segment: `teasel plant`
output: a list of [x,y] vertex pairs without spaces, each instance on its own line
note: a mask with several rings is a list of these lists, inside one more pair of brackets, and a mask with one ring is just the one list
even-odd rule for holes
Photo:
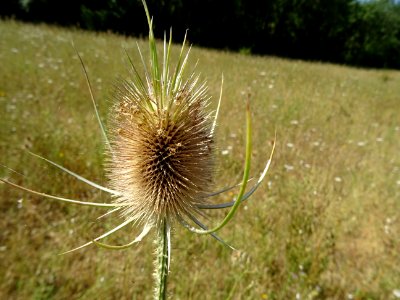
[[[43,193],[0,178],[2,182],[11,186],[36,195],[66,203],[98,207],[109,209],[105,215],[116,214],[122,221],[120,225],[86,243],[62,254],[73,252],[91,245],[113,250],[126,249],[140,242],[151,230],[155,231],[156,260],[154,276],[155,280],[154,299],[167,299],[167,282],[171,259],[171,229],[177,224],[198,235],[209,235],[230,249],[235,249],[216,234],[232,220],[240,205],[256,191],[267,174],[275,148],[276,135],[267,163],[251,188],[247,189],[250,178],[250,166],[252,149],[250,104],[248,98],[246,105],[246,140],[243,176],[241,183],[210,193],[215,171],[215,132],[222,96],[223,76],[218,104],[215,111],[209,111],[210,98],[207,94],[206,82],[200,82],[200,76],[194,71],[184,80],[184,73],[188,66],[190,47],[186,48],[186,34],[174,69],[171,64],[172,31],[168,41],[164,34],[162,58],[158,54],[153,29],[153,21],[150,16],[145,0],[143,3],[149,27],[149,63],[146,62],[138,46],[138,51],[145,74],[140,75],[131,58],[127,55],[132,71],[132,79],[117,81],[114,95],[115,103],[110,114],[109,127],[107,131],[100,118],[89,77],[82,59],[77,51],[87,83],[95,113],[106,145],[106,161],[105,166],[110,185],[106,187],[91,181],[60,165],[37,154],[29,152],[34,156],[56,167],[83,182],[110,195],[110,203],[97,203],[66,198]],[[99,241],[131,224],[144,227],[142,232],[126,245],[110,245]],[[210,228],[199,220],[199,216],[207,216],[209,210],[229,209],[226,215],[217,225]],[[236,188],[240,189],[237,195],[231,202],[221,203],[214,203],[210,199]]]

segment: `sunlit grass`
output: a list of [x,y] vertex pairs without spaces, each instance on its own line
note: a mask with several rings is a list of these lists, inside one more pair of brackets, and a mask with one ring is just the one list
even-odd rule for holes
[[[248,56],[193,48],[191,62],[200,60],[199,69],[207,80],[216,107],[222,71],[224,75],[224,93],[218,130],[220,166],[218,177],[222,186],[238,183],[242,169],[245,115],[243,109],[246,97],[250,94],[253,117],[253,171],[262,170],[277,127],[277,147],[269,178],[252,199],[240,208],[236,225],[222,230],[221,235],[239,251],[232,252],[207,237],[194,236],[182,229],[175,230],[170,292],[178,299],[269,299],[320,298],[396,299],[393,291],[400,288],[400,158],[398,154],[400,147],[400,72],[361,70],[332,65]],[[9,166],[21,175],[2,167],[0,175],[43,192],[100,202],[108,197],[28,154],[27,149],[59,163],[79,174],[100,183],[104,183],[102,163],[103,143],[79,61],[71,44],[72,38],[85,63],[99,104],[101,117],[106,120],[115,78],[128,76],[128,63],[123,48],[137,61],[136,40],[107,34],[97,34],[2,21],[0,25],[2,39],[0,55],[0,164]],[[152,281],[152,242],[143,240],[141,247],[121,252],[107,251],[93,247],[70,255],[58,255],[117,225],[110,219],[90,223],[99,215],[96,209],[69,206],[43,199],[0,185],[0,271],[0,298],[37,299],[81,298],[128,299],[151,299]],[[128,230],[108,240],[120,244],[129,242],[136,233]],[[137,40],[143,50],[148,42]],[[234,193],[220,200],[232,200]],[[172,49],[178,54],[179,45]]]

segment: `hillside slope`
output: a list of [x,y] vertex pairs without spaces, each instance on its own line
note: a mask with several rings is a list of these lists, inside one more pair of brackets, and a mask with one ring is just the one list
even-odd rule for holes
[[[256,57],[192,48],[191,61],[207,80],[215,109],[222,72],[225,78],[223,99],[219,124],[217,188],[240,182],[244,149],[244,101],[250,95],[254,129],[253,176],[262,170],[270,151],[275,129],[277,133],[277,147],[271,170],[264,184],[236,216],[236,222],[222,231],[221,236],[239,250],[231,251],[210,238],[195,236],[177,225],[173,239],[173,257],[169,289],[173,299],[393,299],[400,296],[400,72],[355,69],[334,65],[285,60],[271,57]],[[0,176],[43,192],[84,200],[108,201],[108,197],[30,155],[26,150],[42,155],[96,182],[107,184],[103,166],[103,144],[79,61],[71,44],[72,39],[86,64],[102,116],[106,121],[108,109],[114,101],[112,94],[114,82],[130,75],[125,49],[139,66],[136,41],[147,56],[147,42],[110,34],[101,34],[0,20],[0,117]],[[62,257],[57,254],[85,243],[119,223],[113,216],[96,220],[105,211],[56,203],[0,184],[0,299],[133,299],[152,299],[153,244],[149,238],[130,250],[115,252],[91,247]],[[117,245],[129,242],[137,231],[133,227],[106,240]],[[208,224],[224,214],[212,213]],[[215,201],[232,200],[233,193]],[[174,54],[178,53],[179,46],[174,47]]]

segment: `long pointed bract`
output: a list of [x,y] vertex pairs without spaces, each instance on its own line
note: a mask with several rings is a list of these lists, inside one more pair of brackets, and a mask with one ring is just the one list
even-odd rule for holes
[[[241,186],[242,182],[239,183],[228,187],[223,188],[220,190],[210,193],[205,194],[203,197],[203,198],[207,198],[216,196],[223,193],[233,189],[237,187]],[[201,204],[196,207],[200,208],[203,208],[203,206]],[[251,178],[247,181],[249,182],[255,178]]]
[[97,216],[97,220],[98,220],[107,216],[121,209],[123,207],[121,206],[119,207],[118,207],[109,211],[106,213],[98,217]]
[[222,99],[223,86],[224,78],[222,74],[221,81],[220,95],[219,99],[213,123],[211,130],[210,135],[213,136],[215,129],[219,112]]
[[[257,189],[260,185],[267,173],[268,172],[274,151],[276,143],[275,140],[273,146],[273,147],[269,158],[266,165],[257,182],[248,192],[244,194],[241,200],[241,202],[242,202],[249,198]],[[236,200],[230,202],[217,204],[201,204],[197,205],[198,208],[203,209],[219,209],[224,208],[231,207],[235,204]],[[233,187],[222,190],[224,191],[228,190],[236,186],[233,186]]]
[[91,241],[84,244],[71,250],[61,253],[61,255],[73,252],[77,250],[81,249],[94,243],[94,241],[97,241],[108,236],[117,231],[121,229],[135,220],[133,219],[129,219],[127,220],[111,230],[100,236]]
[[30,151],[28,151],[30,154],[47,162],[60,169],[69,174],[73,176],[79,180],[86,183],[91,186],[116,196],[118,196],[122,194],[112,189],[109,189],[93,182],[79,175],[60,165],[52,161],[41,156]]
[[81,57],[79,53],[73,43],[73,46],[80,61],[82,68],[84,72],[90,95],[95,112],[97,120],[99,125],[105,141],[111,153],[112,153],[112,151],[111,146],[106,133],[104,126],[102,122],[98,111],[97,104],[95,100],[92,88],[87,71],[82,58]]
[[5,165],[1,164],[0,165],[0,166],[7,169],[12,172],[21,176],[25,176],[23,174]]
[[143,230],[134,240],[127,244],[119,246],[115,245],[110,245],[103,243],[98,242],[94,240],[93,239],[93,243],[97,246],[107,249],[112,250],[121,250],[126,249],[141,241],[149,232],[153,227],[153,225],[146,224]]
[[88,206],[105,207],[109,208],[112,207],[124,206],[125,205],[119,204],[102,203],[88,202],[82,201],[66,198],[55,196],[40,192],[35,191],[24,187],[6,180],[0,178],[0,182],[1,181],[12,186],[30,193],[44,197],[64,202]]
[[[210,235],[225,246],[231,249],[232,250],[236,250],[235,248],[226,242],[220,237],[215,233],[211,233]],[[189,216],[192,220],[194,222],[202,229],[204,230],[208,230],[207,226],[203,224],[196,218],[192,215],[190,216]]]

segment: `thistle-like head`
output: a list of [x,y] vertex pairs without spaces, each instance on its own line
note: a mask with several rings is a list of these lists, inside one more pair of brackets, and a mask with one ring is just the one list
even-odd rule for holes
[[[180,79],[174,83],[175,73],[169,74],[168,61],[163,70],[165,77],[157,78],[146,78],[147,86],[127,81],[119,85],[115,94],[117,102],[111,114],[111,132],[110,137],[111,151],[108,167],[111,186],[122,194],[115,201],[124,205],[123,214],[127,217],[151,223],[158,223],[164,219],[171,221],[182,215],[192,214],[199,209],[196,207],[204,202],[204,194],[208,192],[213,175],[213,120],[207,109],[208,99],[204,85],[199,87],[196,79],[190,79],[183,83]],[[185,65],[181,65],[175,72],[180,72]],[[160,91],[155,89],[159,81]]]
[[207,109],[209,98],[206,93],[205,84],[199,84],[199,77],[193,74],[186,80],[182,80],[190,48],[184,56],[185,44],[184,40],[176,68],[170,68],[171,36],[168,44],[164,38],[164,49],[161,68],[158,56],[150,16],[144,2],[149,28],[150,62],[147,66],[142,59],[145,72],[144,79],[140,76],[132,63],[133,78],[129,81],[124,81],[117,84],[115,95],[116,103],[110,117],[110,151],[107,165],[111,187],[121,193],[114,201],[124,206],[122,213],[126,218],[157,224],[163,220],[172,221],[180,216],[191,215],[198,210],[198,205],[204,203],[204,195],[209,189],[213,174],[213,119]]

